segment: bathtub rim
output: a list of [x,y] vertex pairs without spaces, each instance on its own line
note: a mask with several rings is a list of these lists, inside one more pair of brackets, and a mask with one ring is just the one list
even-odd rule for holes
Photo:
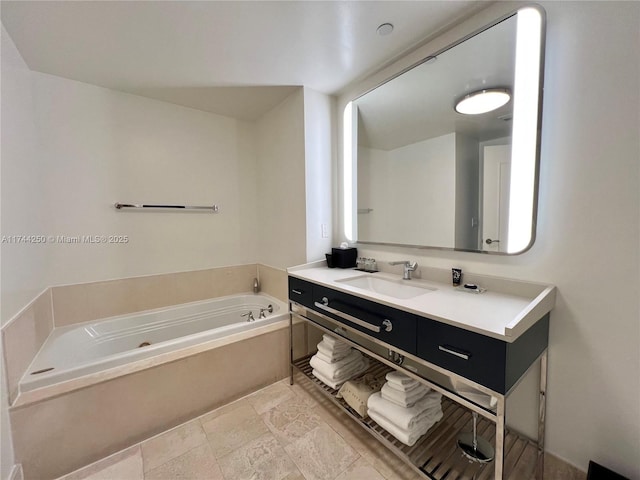
[[[291,320],[288,309],[284,310],[276,316],[283,317],[264,325],[260,325],[250,329],[230,334],[221,338],[207,340],[191,345],[183,346],[167,352],[162,352],[152,356],[131,361],[122,365],[113,366],[100,371],[88,373],[77,377],[25,391],[19,391],[15,399],[9,408],[10,410],[45,401],[49,399],[123,376],[135,373],[167,363],[173,362],[217,348],[223,347],[236,342],[288,328]],[[214,300],[243,295],[255,295],[251,292],[242,292],[242,293],[173,305],[134,313],[144,313]],[[287,307],[287,303],[260,291],[259,295],[273,299]],[[96,321],[82,322],[88,324],[97,322]],[[293,324],[301,322],[294,319]],[[103,320],[111,319],[115,317],[107,317]]]

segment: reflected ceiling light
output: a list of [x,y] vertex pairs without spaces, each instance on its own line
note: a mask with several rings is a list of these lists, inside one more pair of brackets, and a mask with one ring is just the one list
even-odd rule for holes
[[493,88],[489,89],[485,89],[470,93],[457,101],[455,107],[456,112],[463,114],[472,115],[486,113],[497,109],[509,102],[511,95],[510,91],[505,88]]

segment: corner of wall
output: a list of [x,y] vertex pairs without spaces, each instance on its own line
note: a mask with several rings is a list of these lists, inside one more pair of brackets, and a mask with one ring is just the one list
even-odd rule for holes
[[262,264],[258,264],[258,278],[260,285],[261,291],[286,303],[288,302],[287,278],[288,279],[286,270]]

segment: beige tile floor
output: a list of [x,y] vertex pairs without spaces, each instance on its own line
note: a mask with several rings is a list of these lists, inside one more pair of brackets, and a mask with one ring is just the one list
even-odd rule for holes
[[287,378],[261,390],[65,476],[59,480],[154,480],[158,479],[255,480],[411,480],[421,478],[330,402],[313,393],[313,388],[302,378],[298,378],[292,387]]
[[[273,384],[261,390],[65,476],[58,480],[154,480],[158,479],[211,480],[415,480],[422,478],[379,443],[329,400],[319,395],[306,379],[297,373],[295,384],[290,387],[288,379]],[[562,480],[585,480],[586,474],[550,455],[546,455],[544,478]]]

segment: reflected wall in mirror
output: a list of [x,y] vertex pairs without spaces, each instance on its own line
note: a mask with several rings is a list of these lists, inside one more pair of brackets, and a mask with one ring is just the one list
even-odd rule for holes
[[[344,126],[345,231],[348,239],[362,243],[402,245],[508,254],[521,253],[532,245],[535,235],[542,78],[543,10],[528,6],[432,56],[353,101],[346,107]],[[498,89],[509,94],[507,103],[486,113],[464,114],[456,112],[457,102],[476,91]]]

